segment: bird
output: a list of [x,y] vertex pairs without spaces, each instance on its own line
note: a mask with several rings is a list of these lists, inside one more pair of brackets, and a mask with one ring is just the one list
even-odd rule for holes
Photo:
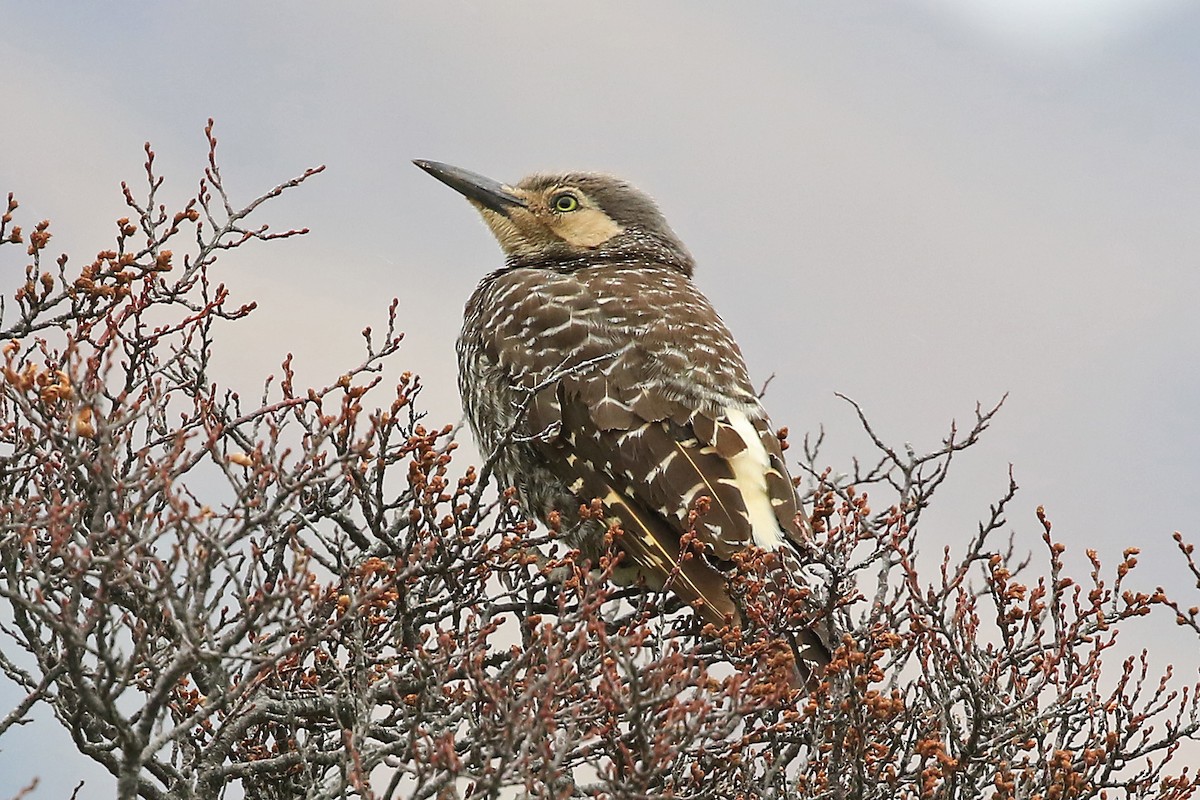
[[[412,163],[464,196],[479,213],[504,252],[504,265],[484,277],[468,300],[456,349],[463,406],[481,453],[494,457],[495,472],[503,485],[514,487],[524,512],[545,522],[556,517],[570,544],[595,565],[605,549],[605,535],[614,523],[623,531],[616,541],[623,555],[611,573],[614,583],[667,587],[715,628],[744,622],[728,582],[737,556],[753,546],[803,560],[807,529],[783,455],[782,446],[751,383],[741,350],[718,313],[693,282],[695,260],[649,196],[622,178],[595,172],[537,173],[511,185],[444,163],[418,159]],[[814,631],[802,631],[792,644],[800,660],[819,666],[829,663],[829,650]],[[701,557],[681,557],[681,541],[689,530],[704,547]],[[605,514],[598,520],[582,509],[598,498]]]

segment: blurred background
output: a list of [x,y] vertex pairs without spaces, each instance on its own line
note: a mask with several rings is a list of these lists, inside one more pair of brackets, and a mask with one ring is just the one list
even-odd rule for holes
[[[243,203],[312,165],[328,171],[259,211],[274,229],[308,226],[309,236],[240,250],[216,267],[238,300],[260,303],[216,357],[216,377],[252,396],[288,352],[296,354],[297,384],[326,384],[361,359],[361,328],[383,325],[393,295],[408,339],[396,367],[420,373],[431,424],[454,423],[460,417],[453,346],[465,300],[479,277],[501,264],[499,250],[465,201],[408,163],[413,158],[438,159],[511,182],[532,171],[591,168],[620,174],[653,194],[698,261],[697,280],[735,332],[758,384],[774,375],[764,402],[795,441],[825,427],[828,463],[841,472],[870,448],[841,392],[858,401],[886,441],[928,451],[981,403],[1010,398],[985,440],[962,457],[922,527],[927,558],[965,543],[1007,484],[1009,464],[1022,489],[1008,517],[1020,552],[1040,547],[1034,508],[1044,504],[1076,574],[1086,572],[1086,547],[1114,566],[1126,546],[1142,547],[1141,590],[1162,584],[1189,606],[1197,597],[1169,536],[1178,529],[1195,542],[1200,454],[1200,6],[1180,0],[906,0],[890,3],[495,3],[491,2],[244,3],[4,4],[0,32],[0,191],[17,194],[21,224],[52,218],[51,256],[67,251],[79,267],[112,242],[125,179],[141,194],[144,140],[153,142],[169,211],[193,195],[205,163],[204,123],[214,117],[225,186]],[[58,725],[40,710],[34,723],[0,740],[0,798],[41,777],[36,797],[67,797],[80,778],[89,780],[79,797],[111,797],[113,782],[79,755]],[[1152,645],[1157,662],[1176,661],[1180,678],[1196,678],[1197,646],[1163,616],[1127,633],[1127,649]],[[0,250],[0,287],[9,295],[23,278],[23,249]],[[0,714],[19,698],[0,684]]]

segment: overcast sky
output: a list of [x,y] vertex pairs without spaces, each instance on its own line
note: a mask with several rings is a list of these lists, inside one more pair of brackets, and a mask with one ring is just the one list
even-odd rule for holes
[[[433,422],[458,421],[453,344],[465,300],[478,278],[501,263],[498,249],[465,201],[408,163],[413,158],[439,159],[511,182],[532,171],[593,168],[624,176],[653,194],[698,261],[697,278],[742,345],[756,383],[774,374],[766,400],[775,422],[799,434],[826,426],[831,466],[842,469],[868,446],[836,391],[855,397],[888,440],[933,448],[951,423],[1008,392],[1009,402],[984,442],[965,458],[924,525],[927,551],[965,541],[1005,485],[1010,462],[1022,491],[1009,519],[1022,547],[1036,547],[1035,507],[1043,504],[1077,565],[1088,546],[1114,563],[1127,545],[1143,547],[1143,587],[1160,582],[1195,600],[1169,538],[1174,529],[1200,540],[1195,518],[1200,488],[1200,5],[1182,0],[912,0],[890,3],[497,3],[440,1],[425,3],[243,3],[5,4],[0,19],[0,191],[18,195],[23,221],[54,220],[52,250],[83,264],[107,245],[123,208],[118,182],[139,179],[145,139],[156,147],[169,205],[191,196],[204,165],[203,124],[215,117],[224,174],[235,199],[247,200],[316,163],[329,170],[261,214],[274,227],[309,226],[309,237],[242,250],[217,270],[239,298],[261,305],[219,360],[217,373],[235,387],[250,392],[293,351],[302,383],[327,383],[360,359],[360,329],[383,321],[390,298],[398,295],[407,344],[396,367],[421,373]],[[43,713],[37,725],[0,741],[0,798],[41,775],[40,797],[66,797],[77,775],[90,776],[85,798],[112,794]],[[1142,630],[1157,643],[1177,642],[1181,672],[1195,675],[1196,642],[1175,637],[1168,621]],[[10,294],[25,266],[15,247],[0,258],[0,287]]]

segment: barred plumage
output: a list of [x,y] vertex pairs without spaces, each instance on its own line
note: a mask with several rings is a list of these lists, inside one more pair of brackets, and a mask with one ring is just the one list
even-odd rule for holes
[[[546,520],[552,510],[561,514],[575,546],[594,559],[607,527],[602,520],[579,523],[579,506],[599,497],[609,516],[624,528],[625,570],[614,578],[661,586],[678,562],[679,542],[696,499],[706,495],[712,502],[698,529],[707,557],[687,560],[669,588],[714,623],[739,622],[739,612],[729,594],[724,573],[735,554],[750,545],[791,552],[801,544],[803,522],[778,441],[749,380],[741,352],[718,314],[690,280],[694,262],[650,199],[616,178],[588,173],[529,177],[513,188],[444,164],[415,162],[469,198],[496,235],[507,256],[506,266],[485,277],[468,302],[458,348],[461,396],[476,439],[485,455],[497,451],[497,472],[502,484],[515,486],[528,513]],[[825,649],[811,635],[806,659],[827,661]]]

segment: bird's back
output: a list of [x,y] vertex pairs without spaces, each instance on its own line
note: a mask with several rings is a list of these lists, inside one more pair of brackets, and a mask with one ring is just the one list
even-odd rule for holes
[[524,392],[557,375],[606,380],[624,390],[639,386],[646,402],[656,398],[678,401],[692,410],[718,416],[725,407],[736,407],[752,417],[765,416],[750,383],[741,352],[716,311],[686,276],[662,266],[620,264],[591,266],[568,271],[530,268],[504,269],[485,277],[467,304],[458,350],[464,402],[471,417],[487,400],[479,395],[500,387]]
[[[715,507],[705,522],[714,555],[723,562],[748,544],[775,546],[798,535],[795,498],[778,443],[750,383],[741,353],[718,314],[685,274],[659,265],[617,263],[562,270],[522,268],[499,271],[485,278],[469,302],[459,346],[461,394],[478,441],[489,454],[513,431],[498,461],[501,479],[521,489],[528,511],[543,518],[553,509],[570,517],[581,501],[614,493],[679,527],[699,495],[710,496]],[[754,473],[754,486],[739,485],[738,464],[745,460]]]

